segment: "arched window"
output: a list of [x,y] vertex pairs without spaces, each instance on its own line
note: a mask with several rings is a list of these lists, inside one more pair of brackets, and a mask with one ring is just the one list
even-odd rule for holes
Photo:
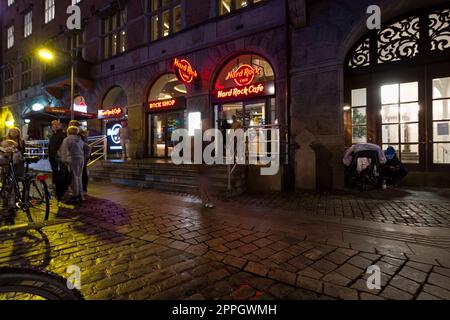
[[263,126],[276,122],[275,105],[275,76],[274,71],[269,62],[261,56],[253,54],[242,54],[231,60],[222,67],[215,80],[211,98],[215,106],[216,123],[218,127],[222,127],[226,126],[226,122],[231,123],[233,116],[245,127]]
[[381,145],[385,148],[390,145],[396,149],[402,161],[417,170],[431,170],[450,163],[450,8],[448,5],[419,10],[393,20],[388,23],[380,30],[371,31],[355,44],[347,56],[345,81],[346,93],[346,108],[345,118],[347,147],[356,143],[373,142]]
[[186,101],[185,96],[187,92],[186,86],[178,80],[175,74],[169,73],[163,75],[157,79],[151,88],[148,97],[148,104],[146,108],[148,128],[148,156],[157,157],[170,157],[174,148],[174,144],[171,138],[172,132],[177,129],[184,128],[186,121]]
[[117,86],[116,86],[111,89],[108,92],[105,96],[102,102],[102,108],[104,109],[108,109],[112,107],[119,106],[123,108],[127,107],[127,97],[125,92],[121,87]]
[[148,97],[148,101],[152,101],[170,99],[181,97],[184,97],[187,92],[185,85],[179,81],[175,75],[170,73],[171,74],[166,74],[160,77],[153,85],[151,89]]

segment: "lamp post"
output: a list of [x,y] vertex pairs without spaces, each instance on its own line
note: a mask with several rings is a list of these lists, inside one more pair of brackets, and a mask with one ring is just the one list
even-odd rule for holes
[[[70,54],[67,52],[59,50],[54,49],[54,51],[60,54],[71,57],[70,58],[70,104],[71,116],[71,120],[74,120],[74,102],[75,72],[75,65],[73,51],[71,50]],[[45,62],[51,62],[55,60],[56,56],[54,52],[48,48],[42,47],[37,52],[37,56],[42,60]]]

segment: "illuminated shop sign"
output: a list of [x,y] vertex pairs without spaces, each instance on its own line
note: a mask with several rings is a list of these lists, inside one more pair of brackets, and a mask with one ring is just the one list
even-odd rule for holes
[[260,75],[262,70],[260,67],[248,65],[249,64],[242,64],[244,65],[240,65],[236,70],[230,71],[227,75],[226,80],[234,80],[235,83],[239,86],[247,86],[251,84],[255,78],[255,76],[259,76]]
[[82,96],[76,96],[74,99],[74,103],[73,107],[74,111],[82,112],[83,113],[87,113],[87,105],[84,97]]
[[223,89],[219,89],[213,92],[213,99],[216,102],[235,100],[246,99],[257,97],[275,95],[275,87],[273,81],[269,82],[263,83],[257,83],[246,86],[242,86],[231,88]]
[[148,102],[147,111],[150,112],[155,112],[164,111],[168,110],[185,108],[186,104],[185,99],[184,97],[179,97],[181,98],[178,98],[163,100],[152,101]]
[[99,119],[110,118],[120,118],[125,115],[125,111],[124,108],[120,107],[114,107],[104,110],[99,110],[98,113],[98,117]]
[[107,123],[107,141],[108,149],[109,153],[112,153],[121,152],[122,148],[120,142],[119,132],[122,127],[121,123],[116,121],[112,121]]
[[198,72],[192,68],[191,64],[186,60],[184,59],[179,59],[175,58],[173,62],[173,67],[175,70],[176,75],[179,81],[189,84],[193,82],[194,80],[198,78]]

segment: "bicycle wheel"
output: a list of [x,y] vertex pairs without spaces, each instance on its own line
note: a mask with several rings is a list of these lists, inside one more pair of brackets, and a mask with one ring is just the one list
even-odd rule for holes
[[59,276],[48,272],[44,272],[30,269],[8,268],[0,268],[0,300],[85,300],[78,290],[74,289],[72,290],[68,288],[66,280]]
[[46,221],[49,219],[50,209],[50,199],[51,197],[47,185],[45,181],[45,177],[42,178],[38,176],[37,178],[30,181],[28,186],[25,191],[24,200],[24,204],[27,215],[30,223],[34,222],[36,223]]

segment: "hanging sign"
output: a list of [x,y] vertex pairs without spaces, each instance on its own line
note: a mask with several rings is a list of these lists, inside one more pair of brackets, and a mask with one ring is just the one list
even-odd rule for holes
[[99,119],[112,118],[120,118],[124,116],[125,114],[125,109],[122,107],[116,106],[118,107],[114,107],[104,110],[99,110],[98,113],[98,117]]
[[248,65],[249,64],[243,64],[234,70],[230,71],[227,75],[226,80],[234,80],[235,83],[239,86],[247,86],[254,82],[255,77],[260,75],[262,70],[260,67]]
[[198,78],[198,72],[192,68],[191,64],[186,60],[185,59],[181,59],[175,58],[173,62],[173,67],[175,71],[177,78],[182,82],[188,84],[192,83],[194,80]]
[[83,113],[87,113],[87,105],[83,96],[76,96],[74,99],[74,103],[73,107],[74,111],[82,112]]

